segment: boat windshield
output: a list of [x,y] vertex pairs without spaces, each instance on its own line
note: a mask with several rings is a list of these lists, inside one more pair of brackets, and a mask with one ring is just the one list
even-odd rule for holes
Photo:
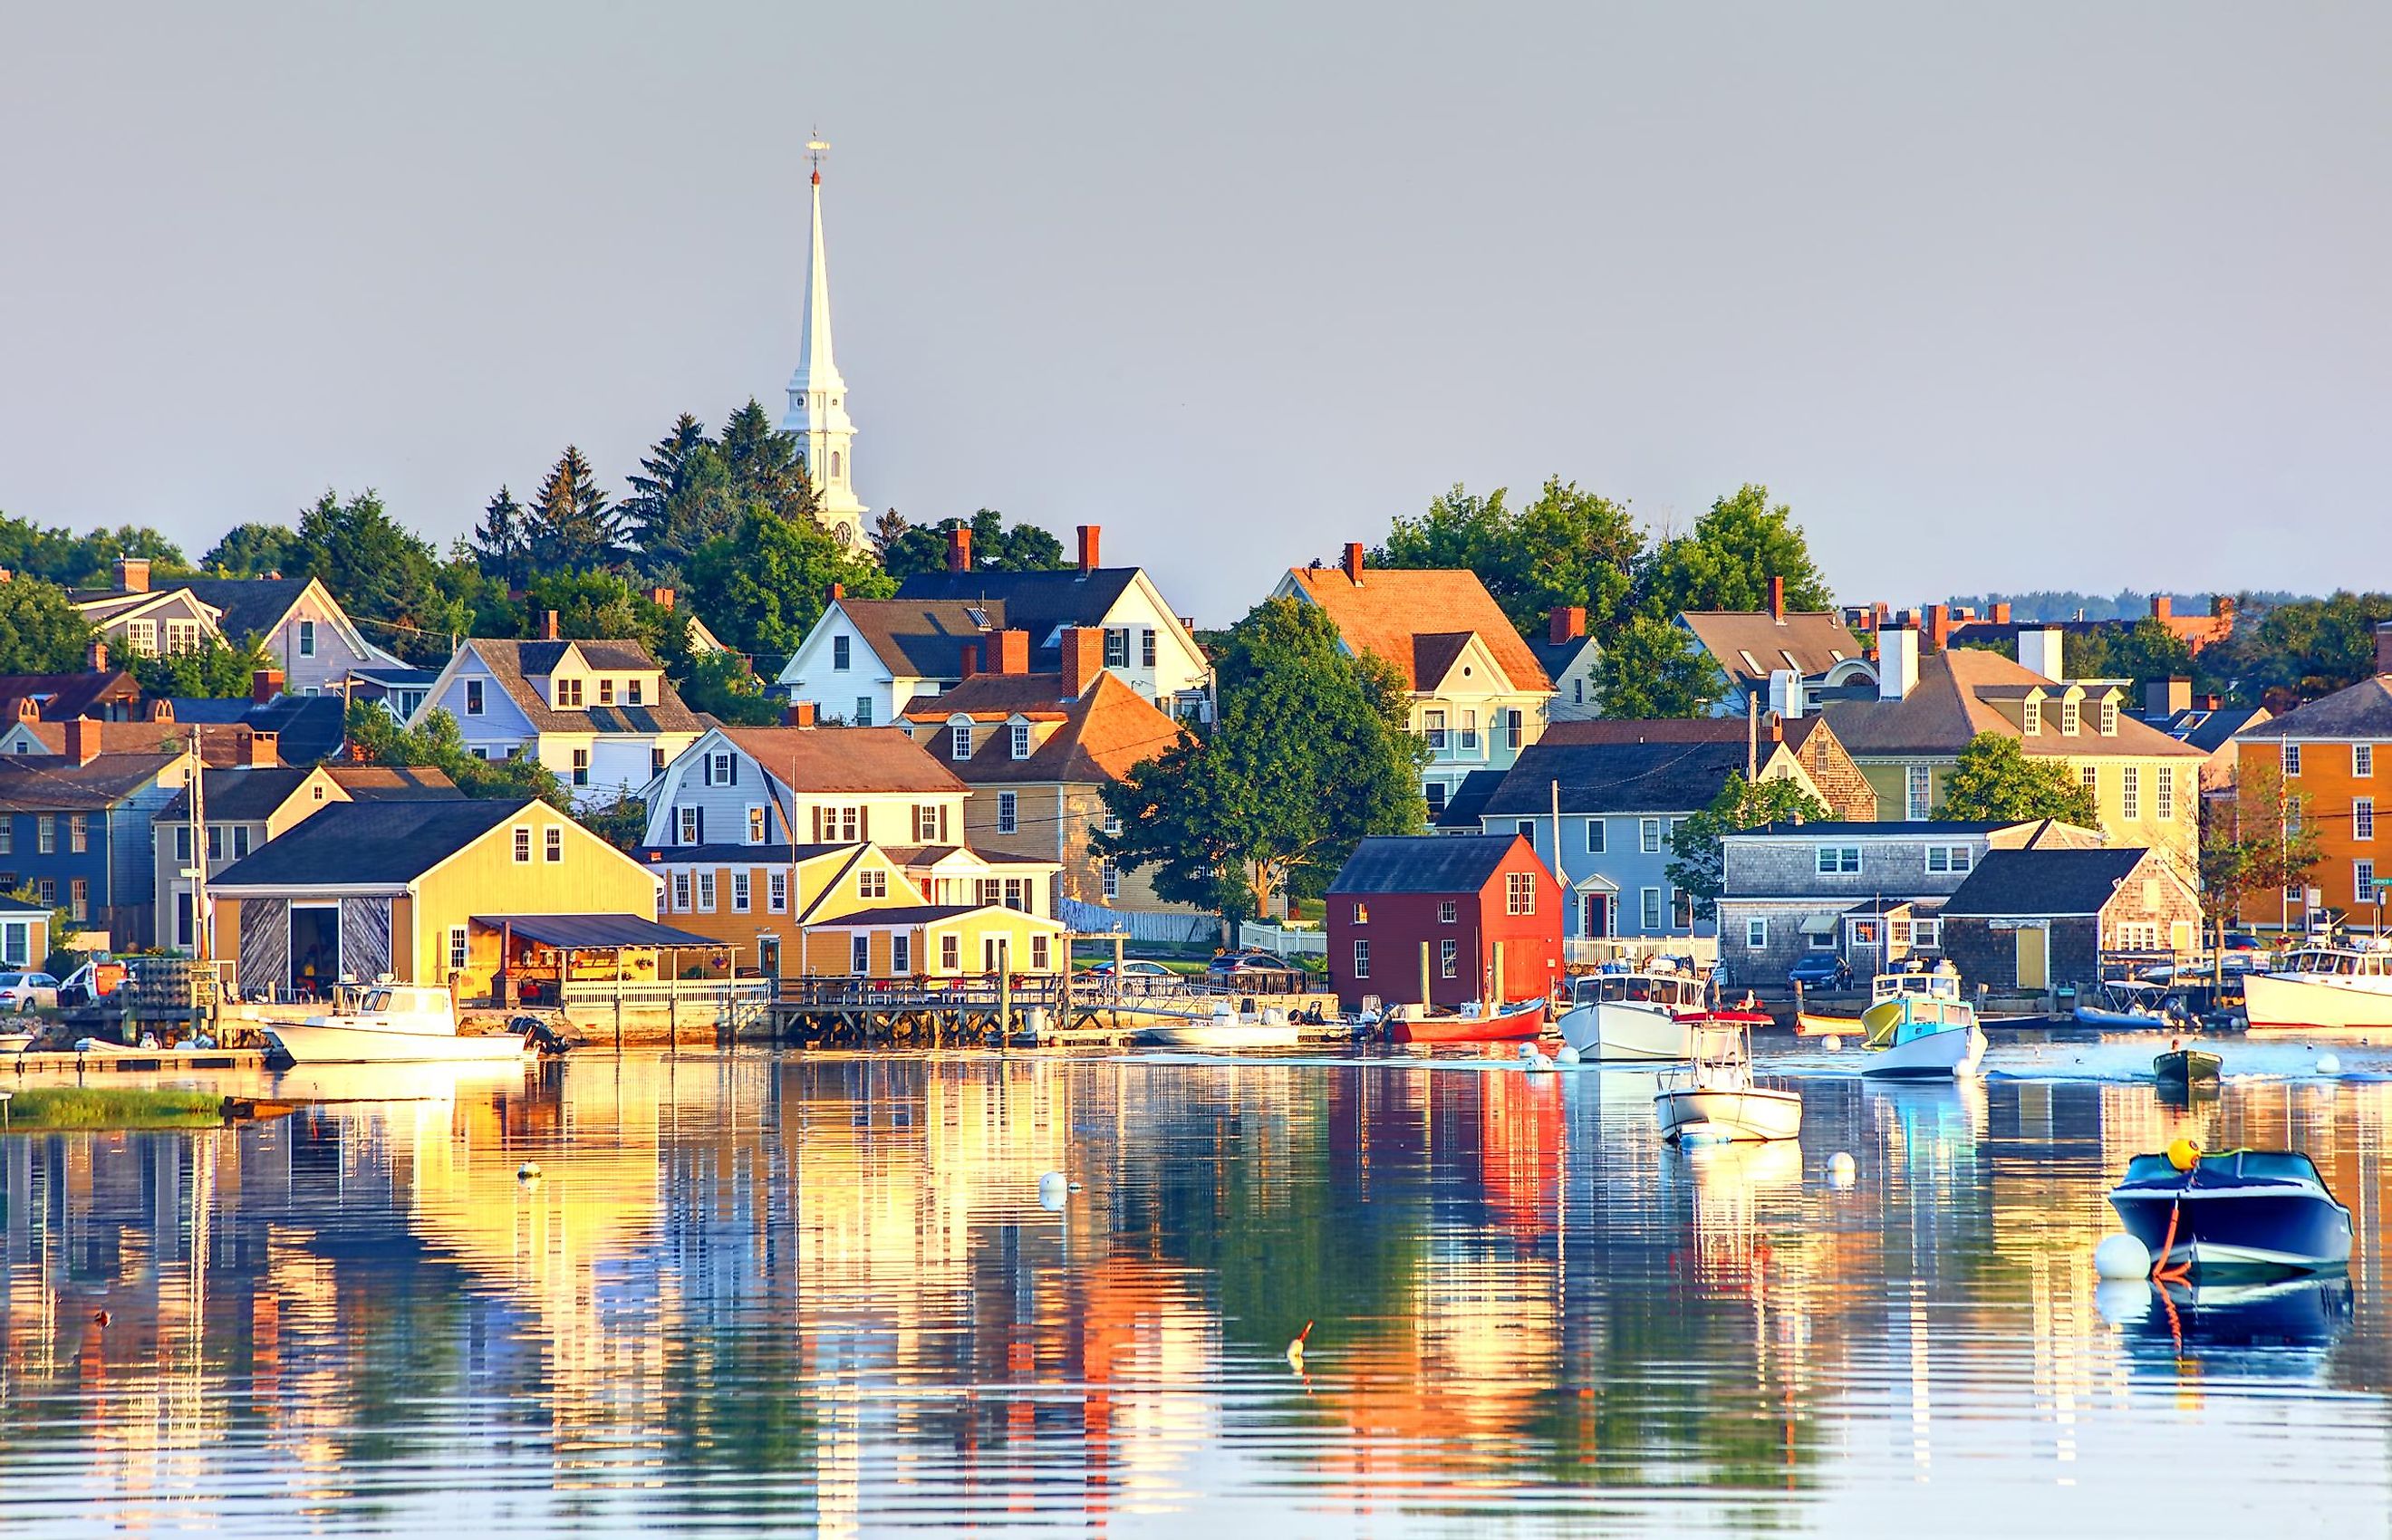
[[387,989],[376,989],[368,992],[359,1003],[358,1009],[361,1014],[385,1014],[390,1011],[392,1003],[392,991]]
[[[2198,1164],[2200,1175],[2253,1181],[2290,1181],[2325,1184],[2312,1161],[2305,1154],[2294,1151],[2230,1150],[2203,1154]],[[2145,1154],[2132,1157],[2122,1180],[2126,1183],[2168,1182],[2181,1179],[2166,1154]]]

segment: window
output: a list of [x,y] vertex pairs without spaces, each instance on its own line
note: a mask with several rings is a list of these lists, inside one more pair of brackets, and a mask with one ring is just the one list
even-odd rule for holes
[[224,859],[224,826],[212,824],[206,828],[207,857],[211,863],[219,862]]
[[747,809],[747,826],[746,844],[760,845],[766,843],[768,828],[766,809],[759,805],[749,805]]
[[452,974],[463,971],[468,965],[470,958],[469,932],[466,926],[450,926],[448,933],[448,971]]
[[852,724],[856,726],[864,727],[873,725],[873,703],[869,696],[860,696],[855,698]]
[[885,899],[888,894],[888,873],[882,869],[863,871],[858,877],[858,894],[861,899]]
[[578,786],[587,786],[590,783],[591,751],[588,747],[578,747],[572,750],[571,762],[571,783]]
[[[1051,966],[1050,938],[1046,934],[1033,934],[1031,940],[1031,968],[1036,971],[1046,971]],[[1150,648],[1151,631],[1148,635]]]
[[1445,978],[1455,978],[1458,973],[1458,941],[1450,938],[1438,941],[1438,956],[1439,977]]
[[1905,818],[1912,822],[1924,822],[1930,817],[1932,788],[1931,770],[1927,765],[1915,764],[1905,767]]
[[2140,781],[2139,767],[2130,765],[2122,768],[2120,796],[2121,816],[2127,822],[2138,821],[2140,817]]
[[950,728],[950,758],[959,761],[969,759],[971,751],[970,730],[968,723],[956,723]]
[[234,826],[232,833],[232,853],[235,860],[245,858],[251,851],[252,831],[246,824]]
[[2119,707],[2115,695],[2103,697],[2099,709],[2099,732],[2105,736],[2114,736],[2117,732],[2119,715]]
[[[2374,861],[2368,859],[2354,861],[2354,899],[2356,902],[2372,904],[2375,899]],[[79,907],[78,918],[83,917]]]
[[464,698],[464,708],[466,716],[479,716],[485,713],[485,693],[484,681],[478,679],[468,679],[463,681]]
[[667,753],[662,747],[651,747],[651,769],[652,776],[661,775],[667,767]]
[[2063,698],[2060,704],[2060,731],[2063,735],[2074,736],[2079,732],[2081,725],[2081,704],[2076,698]]
[[639,676],[633,676],[626,681],[626,704],[632,706],[638,706],[644,705],[644,679]]
[[1644,818],[1640,821],[1640,853],[1658,853],[1662,846],[1662,823],[1658,818]]
[[57,820],[55,815],[44,814],[39,817],[37,823],[37,845],[38,852],[45,855],[56,853],[57,846]]
[[2282,774],[2288,776],[2300,775],[2301,771],[2301,757],[2302,744],[2285,741],[2282,745]]
[[1119,899],[1121,886],[1121,870],[1117,863],[1109,861],[1101,863],[1102,889],[1104,897],[1109,900]]
[[1366,938],[1357,938],[1353,944],[1353,977],[1358,979],[1370,977],[1370,941]]
[[1926,850],[1926,867],[1929,872],[1934,874],[1956,874],[1969,872],[1971,862],[1971,851],[1970,847],[1964,846],[1930,846]]
[[153,654],[156,651],[156,623],[152,620],[143,619],[129,622],[125,631],[125,641],[130,651],[142,654]]
[[1140,652],[1141,666],[1150,671],[1157,666],[1157,653],[1156,631],[1151,628],[1142,628],[1140,635]]
[[672,874],[673,907],[675,911],[685,912],[692,909],[691,883],[691,874],[685,871],[677,871]]
[[1352,922],[1357,925],[1368,924],[1370,916],[1367,902],[1358,899],[1352,903]]
[[2130,951],[2150,951],[2157,950],[2158,933],[2156,922],[2121,922],[2114,928],[2114,943],[2117,950]]
[[707,755],[702,761],[702,783],[709,787],[737,784],[736,756],[728,752],[714,752]]
[[2357,744],[2352,746],[2352,772],[2354,777],[2372,778],[2372,744]]
[[1690,893],[1672,887],[1670,891],[1670,905],[1672,916],[1672,929],[1690,930],[1694,924],[1694,896]]
[[1454,900],[1445,900],[1440,902],[1438,910],[1438,924],[1443,925],[1450,925],[1458,923],[1458,902]]
[[556,705],[562,707],[580,707],[583,703],[583,681],[578,677],[555,679],[552,681],[556,697]]
[[899,977],[909,976],[912,972],[912,953],[910,935],[904,933],[890,933],[890,966],[892,975]]
[[1642,929],[1647,932],[1658,932],[1662,927],[1663,908],[1661,889],[1658,887],[1644,887],[1640,890]]
[[1432,782],[1424,784],[1424,794],[1430,818],[1434,820],[1442,816],[1447,806],[1449,796],[1449,787],[1443,782]]
[[1460,747],[1463,752],[1476,752],[1479,746],[1477,712],[1474,708],[1461,713]]
[[1601,854],[1606,852],[1607,845],[1607,821],[1601,818],[1591,818],[1586,821],[1585,833],[1585,851],[1591,854]]
[[696,908],[699,912],[713,912],[716,907],[717,888],[716,872],[709,869],[697,872],[696,884]]
[[598,702],[601,706],[608,706],[614,705],[615,690],[615,680],[611,678],[601,678],[598,681]]
[[1822,846],[1815,848],[1815,872],[1819,874],[1852,874],[1862,871],[1861,849],[1858,846]]
[[943,972],[953,973],[960,971],[960,945],[958,937],[951,933],[941,937],[941,966]]
[[833,481],[840,479],[842,473],[840,451],[835,449],[830,452],[830,474]]
[[1583,705],[1585,700],[1585,681],[1583,678],[1572,679],[1573,705]]
[[2352,805],[2352,834],[2355,840],[2372,840],[2374,834],[2374,813],[2372,797],[2360,797],[2354,799]]
[[2100,787],[2098,766],[2087,764],[2081,768],[2080,776],[2081,784],[2086,791],[2094,795],[2098,801]]
[[43,877],[38,883],[36,888],[39,902],[46,906],[56,907],[58,896],[56,880]]
[[1026,760],[1031,755],[1031,731],[1027,723],[1013,723],[1009,729],[1009,748],[1011,757],[1016,760]]
[[192,844],[191,830],[188,824],[182,824],[176,827],[176,857],[178,866],[188,866],[192,858]]
[[1107,628],[1103,634],[1103,663],[1107,668],[1127,668],[1129,657],[1129,633],[1126,628]]
[[[70,850],[76,853],[87,853],[89,847],[89,819],[87,814],[74,813],[69,817],[69,834]],[[218,853],[212,849],[212,858]]]
[[313,619],[302,619],[297,626],[297,653],[300,657],[312,657],[316,654],[317,625]]
[[1010,791],[997,793],[997,832],[1002,835],[1013,835],[1019,830],[1018,794]]
[[170,654],[183,654],[198,651],[201,627],[197,621],[168,620],[165,625],[167,649]]
[[1768,920],[1764,917],[1750,917],[1746,921],[1746,945],[1749,951],[1765,951],[1768,946]]
[[2030,696],[2023,701],[2022,724],[2023,733],[2030,736],[2041,734],[2042,729],[2042,703],[2039,697]]
[[787,886],[786,873],[780,871],[774,871],[768,874],[767,886],[767,903],[769,912],[781,912],[786,910]]
[[527,864],[531,862],[533,848],[532,831],[530,826],[514,826],[512,832],[513,861],[517,864]]
[[1443,752],[1447,747],[1446,712],[1442,709],[1433,708],[1424,712],[1424,733],[1429,748],[1435,752]]
[[703,843],[702,809],[692,807],[682,807],[675,809],[676,830],[676,844],[693,846]]
[[[14,819],[0,813],[0,855],[14,854]],[[179,849],[179,859],[186,863],[189,861],[188,831],[184,831]]]
[[562,864],[564,861],[564,834],[561,826],[549,826],[543,830],[543,852],[545,864]]
[[78,877],[71,880],[70,887],[71,910],[73,918],[80,921],[89,919],[89,885],[87,879]]
[[1531,819],[1521,819],[1516,821],[1515,826],[1518,835],[1528,840],[1533,847],[1535,840],[1537,828],[1536,822]]
[[1504,715],[1506,747],[1516,752],[1524,745],[1524,715],[1519,709],[1508,709]]
[[977,879],[975,886],[976,901],[982,906],[995,906],[1001,901],[1002,885],[998,879],[991,878]]
[[1506,896],[1506,913],[1510,915],[1533,915],[1536,912],[1535,903],[1536,896],[1534,877],[1532,874],[1514,873],[1507,874]]
[[917,804],[914,810],[914,839],[916,844],[942,844],[946,842],[947,829],[946,809],[942,804]]
[[731,905],[733,912],[743,913],[749,912],[751,896],[751,874],[747,870],[734,870],[731,875]]
[[861,809],[855,807],[821,806],[812,809],[812,842],[817,844],[831,843],[857,843],[862,836]]
[[851,637],[844,635],[836,635],[832,640],[832,669],[838,671],[849,671],[851,665]]
[[2173,822],[2176,815],[2175,768],[2164,765],[2157,768],[2155,773],[2155,817],[2162,822]]
[[859,933],[851,937],[851,972],[855,975],[868,975],[870,971],[870,938],[868,934]]
[[1028,879],[1008,877],[1003,881],[1003,904],[1008,909],[1025,913],[1031,912],[1030,896],[1030,884]]

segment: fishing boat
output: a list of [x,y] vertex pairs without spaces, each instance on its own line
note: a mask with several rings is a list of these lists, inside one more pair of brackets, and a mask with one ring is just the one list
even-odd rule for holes
[[[1220,1003],[1209,1014],[1155,1012],[1132,1036],[1138,1044],[1218,1052],[1290,1049],[1299,1046],[1299,1027],[1280,1013],[1270,1013],[1252,1020],[1242,1018],[1227,1003]],[[1268,1015],[1281,1015],[1279,1021],[1268,1020]]]
[[1757,1086],[1751,1069],[1748,1027],[1737,1023],[1693,1025],[1693,1057],[1689,1068],[1669,1073],[1654,1101],[1663,1139],[1672,1142],[1700,1138],[1736,1142],[1793,1139],[1800,1132],[1802,1104],[1798,1093]]
[[2136,1155],[2108,1198],[2126,1229],[2144,1244],[2154,1259],[2154,1276],[2172,1277],[2244,1274],[2270,1275],[2329,1272],[2346,1267],[2352,1246],[2351,1212],[2334,1198],[2311,1160],[2299,1151],[2237,1150],[2207,1155],[2180,1141],[2166,1153]]
[[1872,1003],[1862,1017],[1867,1054],[1860,1073],[1872,1078],[1952,1079],[1974,1075],[1988,1045],[1971,1006],[1960,997],[1958,975],[1946,963],[1932,970],[1918,969],[1876,976],[1872,982]]
[[1565,1042],[1587,1061],[1680,1062],[1693,1056],[1689,1019],[1709,1010],[1706,983],[1690,972],[1651,964],[1643,972],[1608,971],[1581,976],[1573,982],[1570,1008],[1561,1016],[1557,1027]]
[[2164,1083],[2188,1084],[2204,1081],[2216,1082],[2222,1064],[2220,1055],[2202,1049],[2189,1048],[2172,1044],[2169,1050],[2155,1056],[2153,1063],[2156,1079]]
[[1476,1003],[1450,1015],[1427,1015],[1415,1005],[1398,1007],[1384,1025],[1388,1042],[1398,1043],[1491,1042],[1523,1041],[1537,1038],[1542,1030],[1549,1003],[1540,997],[1506,1004],[1498,1003],[1491,1010]]
[[2247,1020],[2252,1029],[2392,1029],[2392,954],[2380,940],[2364,947],[2310,946],[2294,951],[2276,970],[2247,973],[2242,978]]
[[460,1034],[449,992],[444,988],[415,988],[383,982],[367,988],[355,1004],[296,1024],[266,1022],[260,1025],[273,1050],[296,1064],[516,1061],[538,1052],[529,1034],[514,1031],[488,1035]]
[[1835,1036],[1858,1039],[1864,1035],[1865,1029],[1861,1018],[1834,1016],[1806,1012],[1797,1012],[1796,1035],[1815,1037]]
[[2165,1006],[2166,988],[2161,984],[2140,980],[2113,979],[2100,983],[2092,993],[2078,999],[2073,1013],[2077,1024],[2108,1029],[2166,1029],[2182,1025]]

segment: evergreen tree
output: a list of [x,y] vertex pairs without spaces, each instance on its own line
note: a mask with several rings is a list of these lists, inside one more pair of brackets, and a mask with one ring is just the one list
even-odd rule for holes
[[913,527],[896,509],[887,510],[875,520],[869,535],[870,547],[875,559],[886,563],[890,550]]
[[475,561],[483,572],[508,590],[520,588],[528,576],[530,557],[527,536],[528,516],[504,484],[487,505],[482,522],[473,530],[471,549]]
[[288,576],[319,578],[350,616],[372,640],[412,663],[444,663],[452,652],[452,638],[471,628],[472,611],[447,589],[435,549],[391,518],[374,490],[369,489],[344,501],[329,490],[301,514]]
[[540,487],[526,515],[526,540],[534,571],[586,570],[605,566],[616,558],[621,536],[608,498],[597,486],[588,461],[576,446],[568,445]]
[[734,504],[743,509],[750,502],[762,501],[781,519],[821,523],[819,498],[805,468],[796,434],[776,430],[761,405],[752,397],[726,421],[718,447],[728,474],[728,492]]
[[619,507],[627,533],[639,547],[643,568],[654,573],[670,572],[705,540],[728,532],[734,524],[737,511],[729,495],[729,472],[716,444],[707,436],[703,422],[685,412],[643,459],[640,472],[628,478],[634,494]]
[[934,525],[908,525],[901,518],[884,547],[880,542],[881,528],[889,526],[886,515],[873,536],[884,570],[899,583],[911,575],[944,571],[952,534],[966,528],[971,532],[973,563],[976,570],[1006,572],[1057,571],[1071,566],[1060,538],[1042,527],[1026,523],[1008,524],[1000,511],[982,508],[968,522],[959,518],[943,519]]

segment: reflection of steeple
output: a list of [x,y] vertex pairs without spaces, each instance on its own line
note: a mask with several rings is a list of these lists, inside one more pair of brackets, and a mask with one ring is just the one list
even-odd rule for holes
[[810,478],[819,492],[823,522],[846,544],[861,537],[863,505],[852,491],[851,456],[853,428],[844,405],[846,388],[834,360],[822,209],[820,163],[827,144],[815,137],[807,146],[814,166],[811,177],[812,227],[799,360],[787,387],[788,408],[780,427],[798,435]]

